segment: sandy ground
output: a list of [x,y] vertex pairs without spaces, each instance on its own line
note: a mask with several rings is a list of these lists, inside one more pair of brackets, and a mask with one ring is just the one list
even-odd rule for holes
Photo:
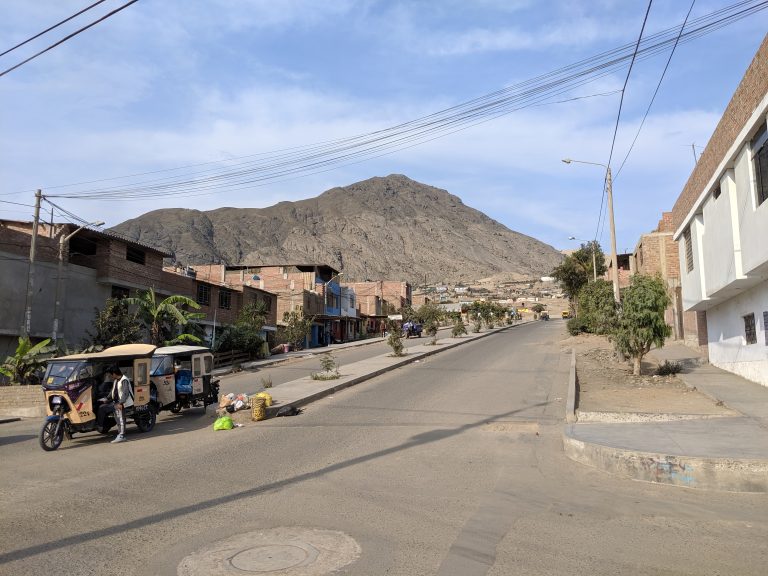
[[679,376],[654,376],[657,365],[648,359],[643,359],[642,376],[633,376],[631,364],[619,360],[607,338],[588,334],[582,334],[562,341],[561,346],[566,349],[575,348],[577,359],[577,379],[579,387],[578,412],[603,412],[665,414],[735,415],[735,413],[694,389],[688,389]]

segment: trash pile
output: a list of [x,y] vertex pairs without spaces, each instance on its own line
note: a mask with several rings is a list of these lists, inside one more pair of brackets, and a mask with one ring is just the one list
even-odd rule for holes
[[230,393],[222,396],[217,411],[218,416],[213,426],[214,430],[228,430],[242,425],[233,421],[231,414],[242,410],[251,409],[251,419],[254,421],[259,421],[266,418],[266,408],[272,405],[273,401],[272,396],[266,392],[260,392],[251,396],[244,394],[238,394]]

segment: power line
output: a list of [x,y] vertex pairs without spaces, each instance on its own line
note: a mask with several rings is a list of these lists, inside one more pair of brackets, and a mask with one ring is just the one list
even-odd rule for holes
[[189,167],[206,166],[206,169],[185,174],[153,177],[184,170],[188,167],[132,175],[63,186],[58,188],[87,185],[112,180],[126,180],[141,176],[153,176],[119,186],[92,188],[75,192],[46,195],[52,197],[104,200],[124,200],[151,197],[193,196],[260,186],[268,182],[283,181],[329,170],[331,166],[354,163],[413,147],[494,119],[527,107],[553,103],[553,98],[611,74],[624,67],[630,58],[637,61],[652,57],[664,51],[674,42],[690,41],[768,7],[768,1],[745,0],[693,20],[684,34],[677,26],[640,39],[640,44],[628,44],[531,79],[411,121],[361,135],[238,158],[248,161],[222,166],[220,162],[197,164]]
[[84,31],[94,26],[138,1],[139,0],[130,0],[129,2],[110,12],[93,22],[85,26],[66,36],[62,39],[15,65],[1,72],[0,73],[0,77],[5,75],[42,55]]
[[696,0],[692,0],[691,4],[687,13],[684,21],[680,29],[680,33],[672,48],[655,90],[639,126],[636,134],[618,170],[614,176],[614,181],[618,177],[634,147],[661,86],[663,80],[673,57],[680,38],[695,4]]
[[606,164],[607,168],[605,176],[603,192],[601,195],[601,205],[600,205],[598,222],[595,234],[595,240],[597,240],[600,223],[603,217],[602,215],[607,185],[608,171],[610,167],[620,121],[624,97],[629,78],[641,43],[643,34],[652,5],[653,0],[649,0],[640,31],[624,82],[622,89],[614,131],[608,160]]
[[79,16],[107,0],[98,0],[98,1],[83,9],[69,17],[59,22],[37,34],[10,48],[1,53],[0,56],[1,57],[34,40],[69,21]]

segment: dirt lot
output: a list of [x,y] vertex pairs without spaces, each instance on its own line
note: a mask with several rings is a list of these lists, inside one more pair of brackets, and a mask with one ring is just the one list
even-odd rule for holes
[[576,350],[577,364],[577,379],[579,387],[578,413],[595,412],[726,416],[736,414],[694,389],[688,389],[679,376],[654,376],[657,366],[650,358],[643,359],[642,376],[633,376],[631,365],[619,360],[606,337],[584,334],[574,337],[568,337],[560,343],[563,348]]

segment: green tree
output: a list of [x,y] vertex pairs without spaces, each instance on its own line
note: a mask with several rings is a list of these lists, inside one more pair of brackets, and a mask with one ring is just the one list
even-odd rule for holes
[[235,324],[226,327],[217,341],[217,350],[221,351],[236,350],[247,352],[253,357],[261,352],[264,342],[261,333],[267,317],[266,304],[262,301],[250,303],[243,307],[239,314]]
[[618,350],[633,360],[633,375],[640,375],[642,358],[649,352],[652,345],[662,348],[666,337],[670,335],[671,329],[666,323],[664,317],[665,309],[670,305],[670,298],[661,277],[636,274],[632,277],[630,286],[623,292],[623,301],[617,324],[612,336]]
[[308,318],[304,316],[302,312],[296,311],[284,312],[283,320],[284,324],[283,330],[283,335],[287,342],[297,349],[303,348],[305,342],[310,333],[314,318]]
[[103,309],[94,308],[94,318],[92,322],[93,332],[87,331],[86,346],[95,346],[108,347],[137,342],[142,339],[143,326],[136,312],[130,311],[128,303],[124,299],[108,298]]
[[599,278],[596,282],[592,282],[583,287],[578,296],[578,302],[580,325],[585,326],[588,331],[595,334],[610,334],[615,327],[617,319],[617,312],[612,283]]
[[559,282],[565,294],[573,304],[577,302],[578,293],[593,277],[593,249],[595,258],[597,277],[602,276],[606,271],[603,252],[598,242],[592,241],[583,245],[570,255],[566,256],[562,263],[551,272],[551,276]]
[[392,348],[394,356],[399,357],[404,355],[402,340],[402,330],[400,325],[396,321],[390,320],[387,323],[387,330],[389,335],[386,343]]
[[28,337],[24,336],[18,338],[18,345],[13,356],[8,356],[0,367],[0,373],[6,376],[15,384],[35,384],[39,383],[40,375],[44,363],[41,357],[45,349],[50,343],[50,339],[46,339],[36,344],[32,344],[31,340]]
[[452,331],[452,337],[457,338],[467,334],[467,330],[465,325],[460,315],[459,317],[454,319],[454,325]]
[[[139,291],[137,296],[124,299],[129,305],[136,306],[139,317],[149,333],[150,344],[161,345],[169,336],[179,338],[176,332],[178,326],[185,326],[188,322],[199,319],[199,315],[190,312],[184,309],[185,306],[196,310],[200,308],[199,304],[190,298],[180,295],[172,295],[158,302],[154,288],[144,291]],[[189,340],[188,336],[192,336],[192,340],[197,339],[193,335],[180,335],[184,339]]]
[[432,339],[432,344],[436,344],[436,337],[439,325],[444,317],[444,310],[432,302],[423,304],[416,312],[415,315],[418,321],[422,323],[425,331]]

